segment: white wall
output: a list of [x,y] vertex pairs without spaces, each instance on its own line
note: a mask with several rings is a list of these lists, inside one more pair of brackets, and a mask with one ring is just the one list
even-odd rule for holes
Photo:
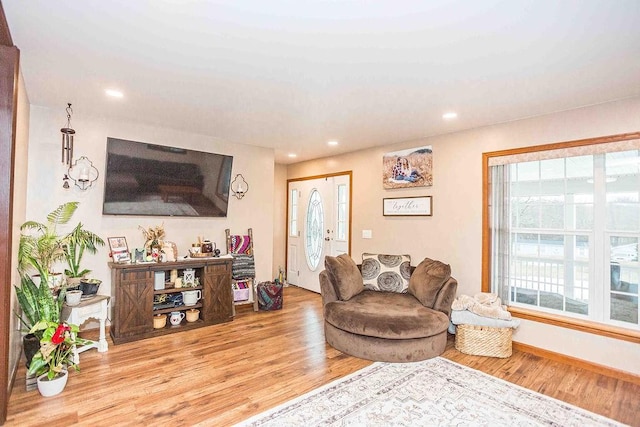
[[[74,157],[87,156],[99,170],[100,176],[93,188],[83,192],[72,186],[68,191],[62,188],[62,179],[66,169],[61,162],[61,139],[60,128],[66,124],[66,114],[63,106],[56,110],[31,105],[27,203],[28,218],[44,222],[46,214],[62,203],[69,201],[79,201],[80,205],[71,222],[71,227],[81,221],[84,226],[102,237],[125,236],[130,248],[143,247],[144,239],[138,226],[148,227],[164,223],[166,239],[176,243],[180,254],[184,255],[198,236],[210,239],[225,253],[225,228],[230,228],[233,234],[245,234],[248,228],[252,227],[256,246],[256,272],[258,280],[266,280],[272,277],[273,202],[274,194],[274,150],[247,145],[225,143],[208,136],[187,133],[165,128],[151,127],[133,122],[108,120],[102,118],[82,116],[82,106],[75,106],[71,124],[76,131]],[[107,137],[111,137],[225,154],[234,156],[232,177],[241,172],[251,188],[244,198],[240,200],[230,196],[227,218],[188,218],[125,216],[102,216],[102,207]],[[109,295],[111,290],[108,250],[105,246],[97,255],[85,255],[83,266],[93,270],[92,276],[104,280],[98,293]]]
[[[461,132],[376,148],[292,165],[288,167],[288,179],[347,170],[353,170],[353,228],[352,255],[357,261],[363,252],[394,253],[409,253],[416,264],[426,256],[451,264],[453,276],[459,281],[458,293],[472,295],[481,291],[482,228],[482,152],[640,131],[640,97],[615,102]],[[514,335],[516,341],[630,372],[640,375],[640,345],[529,321],[525,321]],[[384,153],[424,145],[433,145],[434,183],[432,187],[391,190],[384,190],[381,185],[382,157]],[[420,196],[433,195],[433,217],[382,217],[382,197]],[[361,239],[363,229],[373,230],[373,239]],[[460,121],[465,118],[462,110]]]

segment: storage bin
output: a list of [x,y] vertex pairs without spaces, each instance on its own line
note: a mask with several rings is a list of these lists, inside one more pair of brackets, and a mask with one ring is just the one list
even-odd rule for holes
[[235,289],[233,290],[234,298],[234,302],[246,301],[249,300],[250,290],[251,289],[245,288],[243,289]]
[[258,284],[256,289],[257,293],[258,304],[259,310],[266,311],[281,310],[283,303],[283,287],[282,283],[276,282],[262,282]]
[[455,344],[455,348],[465,354],[483,356],[506,358],[512,356],[512,328],[501,328],[463,324],[456,325]]

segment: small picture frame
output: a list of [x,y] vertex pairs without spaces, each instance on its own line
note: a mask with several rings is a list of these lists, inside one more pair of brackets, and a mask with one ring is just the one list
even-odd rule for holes
[[392,198],[383,198],[383,216],[432,216],[432,196],[420,196],[416,197]]
[[145,248],[134,248],[134,262],[136,263],[140,263],[145,262],[146,251]]
[[125,237],[109,237],[108,240],[109,246],[113,261],[117,263],[121,263],[130,261],[130,255]]

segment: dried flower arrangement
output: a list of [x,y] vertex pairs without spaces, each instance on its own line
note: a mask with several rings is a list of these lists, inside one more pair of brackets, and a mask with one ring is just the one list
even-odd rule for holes
[[164,224],[153,227],[145,228],[139,225],[139,229],[143,231],[142,232],[145,239],[145,248],[162,248],[163,240],[166,234],[164,228]]

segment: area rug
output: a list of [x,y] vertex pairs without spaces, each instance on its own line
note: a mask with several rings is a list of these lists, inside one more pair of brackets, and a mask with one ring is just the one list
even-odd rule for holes
[[622,426],[612,420],[518,386],[440,357],[425,361],[405,364],[377,362],[344,378],[335,381],[284,404],[242,422],[239,426],[305,426],[510,426]]

